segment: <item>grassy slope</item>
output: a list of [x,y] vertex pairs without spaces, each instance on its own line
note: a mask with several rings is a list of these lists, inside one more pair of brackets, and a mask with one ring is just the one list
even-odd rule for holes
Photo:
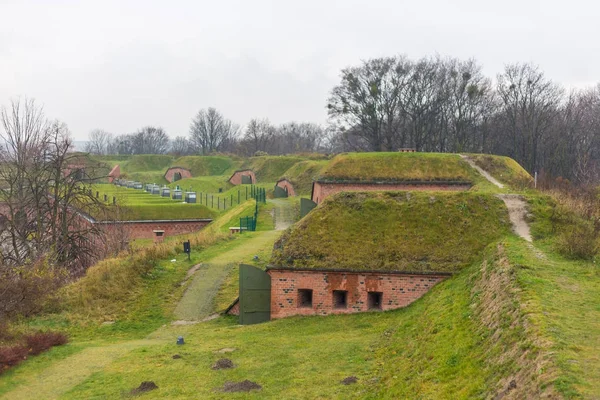
[[[372,193],[342,193],[330,198],[287,232],[276,245],[272,261],[275,265],[284,265],[313,268],[349,268],[367,270],[456,271],[472,262],[482,249],[509,231],[508,215],[502,201],[490,195],[468,193]],[[352,244],[353,251],[348,251],[348,244]]]
[[246,159],[242,167],[252,169],[255,173],[258,182],[276,182],[285,172],[287,170],[295,164],[306,159],[302,157],[290,156],[260,156],[258,157],[253,157]]
[[327,180],[381,180],[432,181],[473,181],[477,175],[470,166],[457,155],[453,154],[429,153],[349,153],[336,156],[322,172],[321,178]]
[[286,178],[292,182],[295,191],[297,195],[307,195],[311,193],[312,187],[312,182],[320,176],[323,169],[328,165],[329,161],[325,160],[313,161],[315,160],[308,160],[306,161],[298,162],[288,169],[280,178]]
[[193,177],[220,175],[230,175],[237,167],[241,163],[240,159],[223,156],[185,156],[174,161],[172,165],[186,168],[190,170]]
[[513,188],[518,190],[530,187],[533,183],[533,179],[529,173],[519,164],[514,160],[508,157],[483,154],[470,154],[469,157],[480,167],[489,173],[495,178],[501,182]]

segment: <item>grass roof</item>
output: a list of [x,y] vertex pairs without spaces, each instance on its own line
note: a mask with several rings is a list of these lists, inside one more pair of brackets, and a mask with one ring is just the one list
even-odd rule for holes
[[428,153],[347,153],[336,156],[322,172],[319,179],[324,180],[377,181],[458,181],[473,182],[475,176],[472,168],[456,154]]
[[355,192],[335,194],[284,234],[276,244],[271,261],[274,266],[302,268],[430,272],[455,272],[472,262],[487,245],[510,231],[508,213],[502,201],[494,196],[467,192],[456,193],[394,192]]

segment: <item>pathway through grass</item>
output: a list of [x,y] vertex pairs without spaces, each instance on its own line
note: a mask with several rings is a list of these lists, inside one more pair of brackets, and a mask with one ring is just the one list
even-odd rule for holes
[[104,369],[104,368],[133,350],[145,346],[160,344],[162,340],[134,340],[111,345],[101,345],[87,348],[54,364],[36,375],[30,375],[19,385],[17,389],[10,392],[0,398],[15,400],[23,399],[25,400],[42,398],[51,399],[59,398],[73,387],[84,381],[93,374]]
[[208,260],[200,265],[198,271],[194,274],[193,279],[176,308],[174,314],[176,319],[186,321],[199,321],[209,316],[214,309],[214,301],[216,294],[227,276],[235,265],[241,262],[249,262],[258,250],[266,246],[272,245],[279,233],[276,231],[268,231],[251,233],[255,236],[248,240],[241,242],[235,247]]

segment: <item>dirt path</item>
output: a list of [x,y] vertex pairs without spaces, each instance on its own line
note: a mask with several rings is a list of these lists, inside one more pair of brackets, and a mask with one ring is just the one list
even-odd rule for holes
[[272,199],[268,201],[275,205],[274,211],[275,231],[281,231],[286,229],[294,223],[296,219],[296,211],[292,202],[288,199]]
[[522,196],[515,194],[501,194],[497,196],[502,199],[507,207],[509,212],[509,216],[515,232],[517,234],[528,242],[532,242],[532,239],[529,226],[526,221],[526,213],[527,215],[526,203]]
[[278,232],[274,231],[259,232],[253,238],[242,243],[242,244],[211,259],[206,263],[202,263],[193,276],[192,281],[183,295],[174,312],[174,316],[179,321],[175,321],[176,324],[184,324],[188,321],[200,321],[210,316],[214,308],[214,303],[215,297],[224,280],[235,265],[241,262],[251,260],[258,250],[273,243],[278,236]]
[[463,155],[459,156],[466,161],[471,167],[475,169],[490,182],[502,190],[505,186],[497,180],[486,171],[482,169],[482,168],[475,164],[475,162],[467,156]]
[[135,340],[111,345],[87,348],[58,362],[36,374],[32,375],[15,389],[0,397],[1,400],[38,399],[56,399],[60,397],[95,373],[100,371],[117,359],[124,356],[131,351],[140,347],[164,343],[160,340]]

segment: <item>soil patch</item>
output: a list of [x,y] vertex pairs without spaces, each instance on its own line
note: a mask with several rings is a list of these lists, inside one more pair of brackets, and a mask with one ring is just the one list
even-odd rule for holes
[[234,368],[234,365],[231,359],[223,358],[221,359],[220,359],[211,367],[213,370],[217,370]]
[[356,376],[349,376],[342,380],[341,383],[345,385],[349,385],[352,384],[357,383],[358,380]]
[[182,357],[181,355],[177,354],[176,354],[171,357],[174,359],[181,359]]
[[503,195],[498,195],[504,202],[509,212],[509,216],[515,233],[528,242],[532,242],[529,225],[526,223],[527,205],[524,199],[520,195],[508,194]]
[[159,388],[158,387],[153,381],[145,381],[141,383],[139,387],[132,390],[131,390],[130,394],[133,395],[137,395],[145,393]]
[[252,390],[258,390],[262,389],[262,386],[254,382],[247,380],[240,382],[225,382],[225,383],[222,389],[223,392],[248,392]]

